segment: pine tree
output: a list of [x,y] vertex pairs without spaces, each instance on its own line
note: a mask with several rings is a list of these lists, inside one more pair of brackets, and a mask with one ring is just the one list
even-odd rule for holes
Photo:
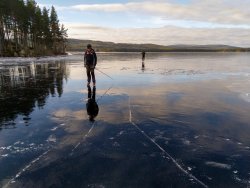
[[45,50],[53,48],[52,47],[52,37],[50,29],[50,25],[49,10],[44,7],[42,13],[42,29],[43,33],[44,45]]
[[3,20],[4,12],[4,3],[6,3],[2,0],[1,2],[0,0],[0,56],[1,56],[5,55],[3,54],[4,48],[4,24]]
[[56,11],[54,7],[52,7],[49,17],[49,10],[45,8],[41,9],[34,0],[26,0],[26,3],[22,0],[0,0],[0,56],[4,56],[23,55],[27,56],[32,55],[43,55],[49,54],[53,51],[54,54],[63,53],[65,52],[65,46],[67,35],[67,31],[62,24],[61,28],[60,26]]
[[62,23],[60,30],[59,39],[60,37],[59,41],[60,39],[61,49],[61,53],[65,54],[66,49],[67,37],[68,37],[67,32],[67,28],[66,30],[64,26]]
[[27,40],[28,44],[28,47],[34,49],[35,37],[36,29],[35,25],[36,17],[35,19],[36,15],[36,2],[33,0],[27,0],[28,19],[28,36]]
[[52,40],[52,44],[55,55],[56,54],[58,53],[58,49],[59,35],[60,31],[59,26],[59,21],[57,15],[57,14],[54,7],[52,6],[51,10],[50,21],[51,32]]

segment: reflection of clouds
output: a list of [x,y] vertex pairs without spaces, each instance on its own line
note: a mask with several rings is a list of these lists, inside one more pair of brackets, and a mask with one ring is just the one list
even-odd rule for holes
[[61,109],[56,111],[55,111],[52,116],[52,117],[57,119],[64,118],[72,118],[76,120],[83,120],[87,118],[84,116],[86,112],[84,110],[74,111],[73,111],[69,109]]
[[81,61],[79,66],[75,66],[71,68],[70,77],[70,79],[77,80],[82,80],[86,73],[86,71],[84,67],[83,66],[83,61]]
[[128,114],[129,116],[128,109],[127,96],[123,94],[122,95],[119,91],[116,93],[117,90],[112,88],[112,93],[114,94],[109,94],[105,96],[105,101],[100,101],[99,108],[100,113],[99,113],[98,117],[99,119],[103,119],[106,122],[112,124],[120,124],[128,122]]
[[72,112],[70,110],[66,109],[61,109],[53,113],[53,117],[58,118],[62,118],[67,116]]
[[[93,152],[101,153],[101,159],[108,158],[122,161],[134,151],[133,143],[143,143],[142,148],[138,149],[138,154],[148,161],[145,156],[162,157],[160,152],[138,134],[129,123],[129,97],[131,101],[132,118],[135,123],[162,147],[181,160],[184,167],[194,161],[194,166],[188,167],[190,171],[194,169],[198,171],[212,167],[235,170],[235,164],[241,164],[231,158],[231,154],[236,152],[244,157],[249,154],[249,105],[237,97],[237,91],[247,92],[249,87],[243,82],[247,80],[238,80],[231,76],[221,80],[215,80],[213,76],[205,81],[195,81],[176,83],[161,82],[151,85],[150,80],[161,76],[162,68],[155,74],[145,79],[144,75],[138,75],[136,69],[140,70],[141,63],[139,54],[138,57],[126,54],[123,63],[117,56],[109,61],[106,59],[97,66],[110,67],[106,69],[99,69],[109,74],[115,79],[111,80],[105,76],[98,75],[97,98],[103,95],[113,81],[114,86],[99,102],[100,112],[96,121],[96,125],[87,140],[83,138],[91,127],[88,120],[84,102],[79,105],[79,99],[82,94],[72,95],[63,95],[68,99],[57,101],[64,107],[51,113],[52,108],[58,108],[57,103],[49,103],[48,116],[52,119],[51,128],[41,126],[49,136],[47,140],[57,146],[31,167],[33,172],[46,166],[55,165],[53,169],[57,169],[59,164],[64,168],[68,161],[64,162],[71,150],[80,142],[78,159],[88,163],[88,155],[92,160]],[[177,56],[164,56],[164,61],[158,61],[158,55],[154,58],[147,56],[147,67],[156,69],[162,66],[166,60],[167,69],[190,72],[188,70],[206,70],[212,68],[212,70],[238,72],[238,68],[230,61],[240,62],[228,55],[221,58],[207,56],[178,58]],[[79,66],[70,67],[73,75],[69,83],[77,78]],[[216,67],[213,61],[206,61],[210,57],[224,65]],[[122,74],[126,77],[126,82],[121,84],[117,81]],[[133,87],[132,83],[140,77],[143,77],[142,82]],[[79,86],[80,93],[87,94],[86,86]],[[217,161],[213,154],[219,154],[222,159]],[[130,67],[130,69],[121,70],[122,67]],[[0,149],[0,155],[7,155]],[[214,122],[210,121],[213,117],[217,118]],[[228,91],[228,85],[234,86]],[[144,152],[145,148],[149,148],[148,152]],[[0,143],[6,140],[1,138]],[[115,168],[115,173],[120,170]],[[128,64],[130,61],[136,64]],[[204,166],[198,166],[199,162]],[[208,175],[207,170],[203,174]],[[165,80],[169,78],[164,75]],[[128,56],[133,58],[128,60]],[[55,174],[55,178],[60,177]],[[131,142],[127,142],[131,138]]]
[[[134,121],[144,121],[148,119],[152,119],[157,122],[164,125],[171,122],[177,125],[183,124],[187,126],[191,129],[197,131],[197,134],[207,134],[213,137],[226,134],[229,137],[235,137],[235,139],[243,140],[246,144],[250,141],[248,137],[249,131],[245,125],[249,123],[248,106],[242,106],[241,100],[234,95],[229,93],[226,87],[227,82],[217,81],[216,84],[213,82],[192,83],[180,84],[168,84],[161,87],[160,85],[149,87],[140,87],[135,88],[131,87],[129,88],[116,90],[115,87],[112,91],[115,93],[127,93],[130,97],[132,110]],[[119,117],[126,118],[126,113],[128,118],[128,101],[124,98],[119,105],[124,116],[117,116],[113,117],[113,114],[109,113],[103,114],[103,119],[114,122],[119,121]],[[207,143],[207,139],[198,138],[199,142],[204,145],[214,148],[221,149],[224,147],[224,143],[219,142],[215,145],[211,145]],[[173,103],[167,99],[167,95],[174,92],[177,93],[181,93],[181,97]],[[106,105],[102,106],[104,112],[112,108],[112,106]],[[235,99],[234,103],[230,103],[229,99]],[[210,135],[210,131],[215,132],[214,135]],[[108,117],[112,114],[112,118]],[[241,124],[241,128],[237,127]],[[177,114],[177,117],[172,115]],[[244,129],[248,131],[241,131]]]
[[[140,92],[136,89],[130,88],[129,95],[133,96],[133,100],[138,104],[144,104],[145,106],[149,106],[148,113],[154,113],[160,108],[153,108],[156,110],[152,111],[150,110],[151,106],[160,107],[166,105],[163,113],[168,112],[179,111],[188,114],[188,113],[193,114],[200,111],[200,110],[217,112],[224,111],[230,111],[234,110],[236,112],[238,111],[243,112],[236,106],[232,106],[226,103],[216,96],[216,92],[217,92],[224,88],[225,89],[221,91],[224,95],[228,94],[224,85],[223,81],[216,81],[216,85],[211,82],[208,82],[205,81],[201,83],[187,83],[183,84],[179,83],[165,85],[162,87],[158,86],[152,86],[151,88],[145,87],[140,88]],[[170,101],[166,98],[167,94],[173,94],[171,93],[181,94],[181,96],[175,103],[171,103],[172,105],[170,109],[168,106]]]
[[[190,130],[194,131],[197,137],[195,141],[195,145],[200,145],[209,150],[220,151],[225,147],[226,141],[216,140],[220,135],[226,135],[226,138],[238,140],[243,143],[244,147],[247,146],[248,140],[249,130],[245,125],[249,122],[248,107],[233,93],[228,90],[227,86],[237,80],[230,74],[227,79],[213,80],[213,76],[206,80],[208,81],[183,82],[178,83],[174,82],[161,82],[151,85],[150,80],[160,77],[159,73],[163,71],[164,66],[169,70],[177,70],[178,73],[183,72],[197,71],[206,72],[218,72],[237,73],[241,70],[235,62],[238,62],[238,56],[227,54],[217,54],[212,57],[210,53],[195,56],[186,54],[178,55],[173,54],[161,56],[156,54],[147,54],[146,64],[148,68],[154,70],[155,74],[147,79],[141,75],[136,74],[141,67],[140,54],[132,53],[129,59],[127,58],[128,54],[123,55],[105,54],[99,55],[100,61],[97,67],[115,79],[115,86],[98,102],[100,112],[97,119],[97,123],[101,120],[104,124],[115,125],[119,125],[129,122],[129,114],[128,99],[130,96],[132,110],[134,121],[139,123],[149,119],[157,125],[173,125],[177,127],[184,125]],[[65,123],[65,130],[78,136],[75,138],[69,136],[65,139],[74,144],[80,136],[79,130],[87,131],[87,125],[85,121],[88,113],[84,110],[79,110],[73,111],[69,109],[61,109],[54,113],[53,117],[59,121],[64,118],[68,119],[68,123]],[[100,85],[97,85],[97,99],[102,96],[110,85],[112,81],[104,75],[97,73]],[[193,139],[187,138],[188,142],[183,141],[185,146],[193,146]],[[126,81],[120,86],[118,81],[122,76],[126,77]],[[138,79],[143,82],[133,87],[131,82]],[[79,89],[81,93],[86,94],[88,89],[84,86]],[[78,66],[71,66],[71,72],[77,72]],[[243,67],[247,68],[245,61],[241,61]],[[126,70],[121,70],[122,67],[131,67]],[[240,82],[240,86],[244,89],[244,84]],[[231,91],[240,90],[238,87]],[[208,120],[215,118],[214,122]],[[163,79],[169,79],[165,75]],[[94,130],[93,134],[98,135]],[[142,84],[146,82],[146,87]],[[235,147],[240,147],[237,143]]]
[[129,108],[125,106],[124,107],[122,111],[116,108],[116,110],[109,110],[112,109],[112,103],[111,105],[99,106],[100,108],[101,113],[98,115],[100,119],[105,119],[105,122],[112,124],[117,125],[124,123],[127,123],[128,115],[128,110],[125,108]]
[[[83,125],[82,121],[87,119],[86,111],[84,110],[73,111],[69,109],[60,109],[52,113],[51,119],[56,122],[61,123],[62,127],[61,125],[60,127],[61,127],[66,131],[69,133],[76,133],[81,129]],[[68,139],[72,139],[71,137]],[[64,123],[62,124],[61,122],[62,122]],[[73,142],[68,142],[71,143]]]
[[[56,122],[61,123],[60,125],[57,125],[69,134],[64,135],[61,139],[60,137],[60,143],[62,147],[69,146],[71,147],[77,143],[82,140],[83,136],[84,135],[88,132],[91,126],[89,122],[86,110],[78,110],[74,111],[69,109],[60,109],[52,113],[51,119]],[[90,137],[95,136],[99,134],[103,131],[103,128],[98,127],[100,128],[95,128],[95,130],[91,133]]]
[[243,93],[239,95],[241,96],[240,97],[246,101],[246,102],[250,102],[250,93]]
[[228,89],[233,92],[238,93],[240,98],[247,102],[250,102],[250,82],[248,77],[248,76],[244,78],[246,79],[243,79],[235,80],[228,85]]

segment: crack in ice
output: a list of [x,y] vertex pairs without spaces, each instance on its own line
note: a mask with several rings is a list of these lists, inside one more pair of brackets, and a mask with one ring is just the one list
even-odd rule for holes
[[139,131],[149,140],[156,146],[165,154],[167,155],[176,166],[179,170],[180,170],[185,174],[196,181],[197,183],[206,188],[208,188],[208,186],[200,180],[197,178],[192,174],[183,168],[169,153],[165,150],[155,141],[149,136],[140,128],[139,127],[137,124],[132,121],[132,114],[131,107],[130,96],[129,99],[129,122]]
[[79,146],[89,135],[92,131],[95,125],[95,122],[94,122],[91,127],[88,131],[83,137],[80,141],[81,142],[78,142],[72,150],[70,154],[71,156],[75,153],[74,152]]
[[25,172],[34,164],[38,161],[50,151],[52,149],[50,149],[48,150],[42,154],[38,157],[33,160],[21,170],[5,185],[4,184],[3,188],[7,188],[10,184],[15,183],[15,180],[19,177]]

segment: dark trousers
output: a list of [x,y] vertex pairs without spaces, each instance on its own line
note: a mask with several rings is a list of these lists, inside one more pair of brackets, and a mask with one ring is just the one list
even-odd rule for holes
[[95,83],[96,82],[95,77],[94,68],[90,67],[91,66],[86,66],[87,80],[89,84],[91,81],[91,76],[92,78],[92,82]]

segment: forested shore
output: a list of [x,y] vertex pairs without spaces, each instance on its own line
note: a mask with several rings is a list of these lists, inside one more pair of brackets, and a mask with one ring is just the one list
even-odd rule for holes
[[54,55],[65,54],[66,45],[67,39],[67,29],[65,29],[63,24],[60,24],[58,18],[57,13],[54,7],[52,5],[51,9],[47,9],[46,7],[40,8],[34,0],[0,0],[0,56],[5,57],[28,57],[48,55]]
[[95,51],[100,52],[139,52],[143,51],[150,52],[249,52],[250,48],[245,48],[226,45],[220,45],[216,44],[212,45],[179,45],[168,45],[168,46],[153,44],[142,44],[122,43],[106,42],[102,41],[84,40],[77,39],[73,39],[69,38],[68,40],[67,47],[67,51],[82,51],[82,50],[86,45],[90,43],[94,47]]

